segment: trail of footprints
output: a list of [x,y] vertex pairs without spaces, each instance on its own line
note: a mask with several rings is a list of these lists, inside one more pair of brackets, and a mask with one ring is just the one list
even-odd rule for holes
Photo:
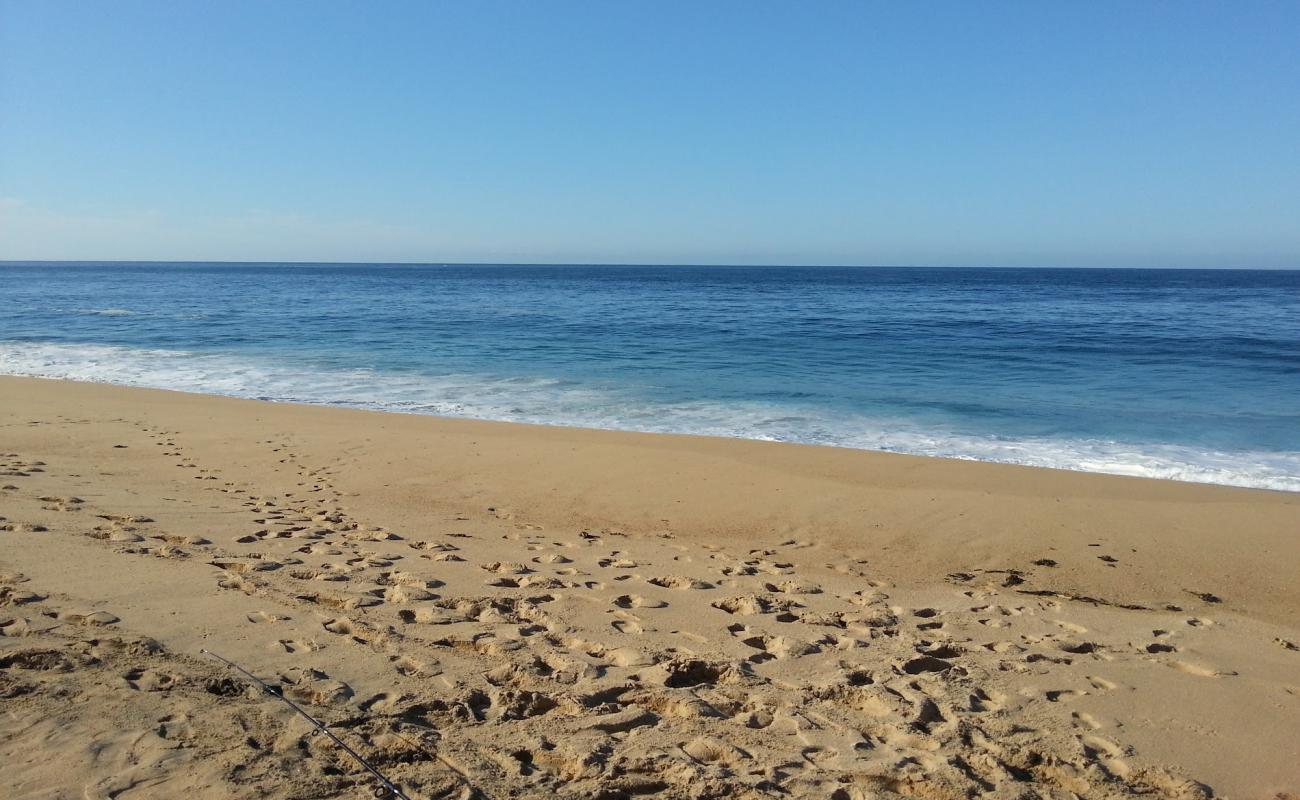
[[[0,577],[0,700],[10,712],[0,746],[13,759],[6,768],[6,780],[18,781],[24,764],[43,762],[42,743],[56,733],[59,741],[80,739],[93,744],[96,773],[84,787],[84,797],[107,800],[129,790],[148,796],[171,796],[203,785],[228,787],[230,796],[355,797],[363,778],[338,760],[338,752],[321,738],[293,730],[288,719],[263,704],[255,691],[206,660],[167,651],[157,642],[121,629],[118,618],[106,612],[66,611],[62,599],[37,591],[19,589],[29,584],[23,575],[3,573]],[[352,720],[347,732],[382,769],[398,763],[422,773],[418,784],[433,797],[475,797],[475,788],[440,759],[431,731],[375,715]],[[272,678],[288,698],[327,711],[354,701],[349,686],[312,667],[287,669]]]
[[[228,497],[244,521],[208,536],[173,536],[152,519],[102,512],[73,497],[40,497],[46,506],[94,523],[81,532],[122,554],[206,559],[220,588],[266,599],[269,610],[245,615],[245,624],[267,630],[267,648],[303,660],[303,667],[277,677],[288,695],[338,715],[364,714],[359,735],[408,786],[433,796],[469,796],[486,790],[614,798],[653,793],[686,797],[964,797],[994,793],[1023,797],[1028,786],[1083,796],[1207,797],[1200,784],[1130,765],[1134,754],[1108,736],[1109,722],[1070,707],[1079,697],[1124,689],[1101,675],[1112,650],[1137,648],[1143,658],[1201,677],[1227,677],[1232,673],[1180,660],[1173,612],[1157,613],[1149,642],[1107,642],[1057,615],[1072,598],[1034,590],[1033,571],[1050,565],[950,577],[957,588],[945,606],[900,607],[864,562],[826,564],[816,582],[805,577],[818,545],[796,540],[743,553],[612,531],[547,532],[502,509],[439,521],[436,534],[391,531],[353,517],[327,470],[304,467],[288,442],[266,442],[297,482],[291,494],[268,496],[198,466],[169,433],[156,432],[163,455]],[[0,583],[0,632],[6,637],[42,636],[70,625],[113,625],[117,618],[77,612],[9,613],[43,601],[11,577]],[[323,669],[331,646],[366,648],[387,657],[402,689],[362,698]],[[150,649],[122,674],[136,692],[192,692],[204,671],[186,658]],[[61,669],[76,646],[7,649],[1,666],[26,673]],[[1057,714],[1076,735],[1056,741],[1023,723],[1037,714]],[[1089,674],[1075,685],[1037,686],[1053,665],[1085,666]],[[233,702],[245,689],[209,674],[201,690]],[[318,635],[286,638],[275,630],[292,619],[316,619]],[[1021,692],[999,691],[994,675],[1024,676]],[[4,463],[14,472],[43,467],[10,454]],[[126,663],[116,651],[96,668],[117,668]],[[496,560],[503,539],[519,560]],[[593,610],[605,621],[597,627],[580,623]],[[5,670],[0,695],[18,690]],[[1193,616],[1183,623],[1189,630],[1209,623]]]

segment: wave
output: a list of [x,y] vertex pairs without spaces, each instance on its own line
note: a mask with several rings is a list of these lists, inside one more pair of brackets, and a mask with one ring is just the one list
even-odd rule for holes
[[90,309],[83,312],[90,315],[97,316],[116,317],[135,316],[139,313],[130,309],[116,308],[109,308],[105,309]]
[[673,402],[651,400],[626,387],[591,385],[551,378],[465,374],[430,375],[298,365],[274,358],[100,345],[0,342],[0,374],[66,379],[260,399],[456,417],[619,430],[680,433],[837,446],[860,449],[1288,491],[1300,491],[1300,453],[1208,450],[1180,444],[1072,438],[982,436],[923,427],[909,420],[839,413],[813,406],[754,401],[726,402],[712,400]]

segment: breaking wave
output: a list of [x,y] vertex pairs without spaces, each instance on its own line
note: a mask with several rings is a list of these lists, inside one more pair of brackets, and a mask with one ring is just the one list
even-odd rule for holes
[[789,403],[705,400],[673,403],[641,396],[633,388],[540,377],[467,374],[432,375],[301,365],[274,358],[102,345],[0,342],[0,374],[76,380],[269,400],[443,416],[619,430],[678,433],[800,443],[1289,491],[1300,491],[1300,453],[1206,450],[1180,444],[1071,438],[985,436],[927,428],[909,420],[878,418]]

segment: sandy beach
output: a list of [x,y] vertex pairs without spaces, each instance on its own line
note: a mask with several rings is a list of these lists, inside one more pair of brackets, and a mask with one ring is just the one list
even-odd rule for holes
[[1037,797],[1275,798],[1300,788],[1300,495],[799,445],[452,420],[8,377],[0,378],[0,764],[0,796],[8,798],[346,798],[368,796],[368,776],[291,711],[200,651],[217,652],[282,688],[414,797],[918,798]]

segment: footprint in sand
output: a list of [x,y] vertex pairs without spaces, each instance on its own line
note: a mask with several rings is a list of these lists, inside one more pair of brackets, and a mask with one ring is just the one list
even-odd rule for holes
[[640,608],[661,608],[665,607],[669,604],[663,601],[650,599],[637,595],[622,595],[614,599],[613,604],[623,609]]
[[603,558],[596,563],[603,568],[626,569],[632,569],[638,567],[638,562],[630,559],[622,558]]
[[435,599],[437,595],[420,586],[403,585],[399,584],[380,589],[376,589],[372,593],[381,598],[386,602],[398,605],[427,600]]
[[296,552],[315,555],[341,556],[343,551],[325,542],[314,542],[297,549]]
[[362,712],[385,712],[390,711],[397,707],[403,700],[403,696],[392,693],[383,692],[372,696],[361,702],[358,706]]
[[1073,690],[1053,690],[1045,692],[1045,698],[1050,702],[1069,702],[1077,699],[1085,695],[1086,693]]
[[402,537],[391,532],[375,529],[368,530],[351,530],[343,532],[343,538],[349,541],[363,542],[380,542],[385,541],[400,540]]
[[699,737],[681,745],[681,750],[698,763],[711,764],[733,765],[750,758],[748,754],[733,745],[711,737]]
[[1097,720],[1094,716],[1086,712],[1076,711],[1071,714],[1072,720],[1072,724],[1077,728],[1092,730],[1097,730],[1103,727],[1103,724]]
[[971,694],[969,698],[969,707],[972,712],[981,713],[997,711],[1005,707],[1007,697],[1000,692],[992,691],[977,687]]
[[93,539],[115,543],[136,543],[144,541],[144,537],[128,530],[117,528],[107,528],[98,526],[84,534]]
[[35,533],[48,531],[48,528],[40,524],[26,523],[0,522],[0,531],[14,532],[19,533]]
[[117,515],[109,514],[107,515],[98,515],[98,518],[114,523],[125,524],[142,524],[153,523],[154,521],[151,517],[139,515]]
[[748,659],[751,663],[760,663],[767,660],[792,658],[819,652],[820,648],[813,644],[786,637],[761,634],[742,639],[742,644],[761,651]]
[[354,693],[350,686],[342,681],[327,680],[320,678],[313,677],[301,679],[298,683],[283,687],[285,694],[297,700],[317,705],[331,705],[345,702],[351,698]]
[[132,689],[148,692],[165,691],[175,687],[179,682],[179,676],[143,668],[135,668],[124,674],[123,678]]
[[620,633],[628,635],[639,635],[643,633],[644,629],[639,619],[629,613],[623,612],[614,612],[617,618],[611,623],[612,627]]
[[1130,771],[1128,765],[1119,758],[1125,754],[1125,749],[1107,739],[1094,735],[1085,735],[1079,738],[1086,757],[1098,762],[1110,772],[1121,777],[1126,776]]
[[647,579],[648,583],[659,587],[680,590],[701,590],[714,588],[713,584],[700,580],[679,576],[666,576],[664,577],[655,577]]
[[32,631],[29,619],[21,617],[0,619],[0,637],[20,637],[28,635]]
[[207,546],[213,543],[205,537],[194,535],[185,535],[161,534],[149,537],[171,545]]
[[445,623],[453,621],[451,617],[447,612],[440,609],[420,608],[422,609],[405,609],[398,611],[398,617],[404,623],[411,624],[415,623],[428,624]]
[[262,611],[257,611],[246,615],[246,619],[251,623],[270,623],[283,621],[291,619],[290,617]]
[[86,626],[100,627],[114,624],[119,621],[119,617],[106,611],[97,611],[88,613],[62,612],[55,612],[50,615],[62,622],[66,622]]
[[257,591],[256,585],[249,580],[243,578],[243,576],[226,574],[225,577],[217,580],[218,587],[225,589],[234,589],[245,594],[251,594]]
[[309,580],[329,582],[346,582],[350,580],[348,576],[339,572],[331,571],[325,571],[313,569],[299,569],[289,571],[289,577],[298,580]]
[[928,631],[939,630],[945,627],[945,622],[936,618],[942,615],[942,612],[932,608],[928,608],[913,609],[912,616],[924,620],[916,623],[917,629],[921,631]]
[[466,560],[456,553],[448,552],[441,552],[432,554],[421,554],[420,558],[436,562],[463,562]]
[[797,605],[791,600],[781,600],[763,595],[748,595],[734,597],[716,601],[711,604],[714,608],[736,615],[744,615],[765,614],[786,611]]
[[81,498],[72,496],[64,497],[47,496],[39,498],[41,502],[46,504],[43,508],[51,511],[68,512],[80,510],[79,506],[85,502]]
[[790,539],[782,542],[779,546],[794,549],[803,549],[817,546],[817,543],[803,540],[794,539]]
[[1227,670],[1220,670],[1210,666],[1186,661],[1175,660],[1168,663],[1169,666],[1183,673],[1200,677],[1210,677],[1214,678],[1221,677],[1236,676],[1238,672]]
[[424,661],[405,656],[392,659],[394,669],[401,675],[407,677],[420,677],[434,675],[441,671],[435,666],[437,662],[432,665]]
[[565,564],[572,563],[573,559],[561,554],[552,553],[532,558],[532,562],[540,564]]
[[210,565],[218,568],[229,574],[240,575],[256,572],[273,571],[283,567],[282,563],[274,561],[252,560],[248,561],[215,561],[209,562]]
[[822,594],[822,588],[811,581],[805,581],[794,579],[774,583],[767,583],[763,584],[763,588],[776,594]]
[[339,635],[350,635],[354,633],[356,628],[353,622],[345,616],[328,620],[322,623],[322,627],[327,631]]

